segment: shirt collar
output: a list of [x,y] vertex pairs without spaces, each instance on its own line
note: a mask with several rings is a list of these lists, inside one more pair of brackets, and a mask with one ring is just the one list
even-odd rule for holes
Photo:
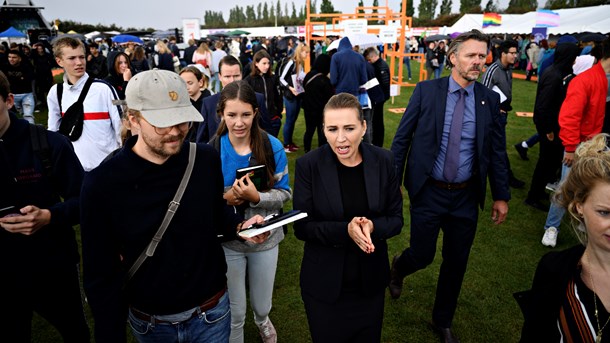
[[[448,89],[449,93],[453,93],[458,91],[461,87],[453,78],[453,76],[449,76],[449,85]],[[465,88],[467,94],[471,95],[474,94],[474,86],[475,82],[473,82]]]

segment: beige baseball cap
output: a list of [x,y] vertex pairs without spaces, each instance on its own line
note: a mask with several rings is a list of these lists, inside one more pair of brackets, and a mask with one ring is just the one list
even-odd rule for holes
[[203,122],[203,117],[196,108],[191,104],[185,81],[177,74],[173,72],[165,70],[154,69],[141,72],[132,77],[127,86],[125,91],[126,101],[128,108],[139,111],[142,115],[151,125],[162,128],[176,125],[187,122]]

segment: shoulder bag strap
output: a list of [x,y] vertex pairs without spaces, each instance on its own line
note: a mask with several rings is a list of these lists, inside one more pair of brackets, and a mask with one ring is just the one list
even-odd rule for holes
[[175,195],[169,206],[161,225],[146,249],[142,252],[136,261],[129,270],[127,276],[127,281],[129,281],[148,257],[153,256],[155,251],[165,232],[180,204],[180,201],[189,181],[194,165],[196,154],[196,144],[192,142],[189,145],[189,161],[181,182]]
[[56,90],[57,92],[57,96],[60,112],[60,117],[63,117],[62,103],[63,89],[63,81],[59,83],[58,82]]
[[306,86],[317,77],[324,74],[321,73],[318,73],[315,75],[310,79],[308,81],[304,86]]
[[83,103],[92,83],[93,83],[94,79],[93,77],[89,77],[86,82],[81,92],[77,101],[80,103]]

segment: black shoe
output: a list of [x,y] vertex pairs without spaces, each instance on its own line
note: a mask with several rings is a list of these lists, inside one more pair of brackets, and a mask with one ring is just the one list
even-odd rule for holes
[[525,182],[514,177],[510,177],[509,182],[509,186],[516,189],[520,189],[524,187],[525,186]]
[[433,328],[440,337],[440,341],[444,343],[459,343],[459,341],[452,331],[451,328],[444,328],[440,327],[434,323],[431,324]]
[[404,278],[400,276],[399,272],[395,268],[396,263],[399,257],[397,254],[392,260],[391,269],[391,279],[389,285],[389,289],[392,299],[398,299],[401,295],[403,283]]
[[535,200],[527,198],[524,200],[524,204],[525,204],[534,208],[548,213],[550,206],[545,204],[539,200]]
[[521,159],[527,161],[529,160],[528,155],[527,157],[528,148],[523,147],[521,142],[514,145],[514,146],[518,153]]

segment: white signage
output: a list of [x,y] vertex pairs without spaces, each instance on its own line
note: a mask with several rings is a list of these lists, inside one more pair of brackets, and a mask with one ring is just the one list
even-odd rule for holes
[[379,29],[379,37],[381,41],[385,44],[393,44],[397,42],[398,32],[397,34],[398,27],[394,26],[384,26]]
[[350,19],[346,20],[343,20],[341,23],[343,27],[344,32],[344,36],[350,35],[353,34],[366,34],[367,30],[368,24],[366,19]]
[[392,84],[391,86],[390,84],[390,96],[392,96],[392,97],[400,95],[400,86],[396,84]]
[[200,21],[196,18],[188,18],[186,19],[182,19],[182,23],[183,41],[186,43],[190,39],[199,40],[201,37]]

